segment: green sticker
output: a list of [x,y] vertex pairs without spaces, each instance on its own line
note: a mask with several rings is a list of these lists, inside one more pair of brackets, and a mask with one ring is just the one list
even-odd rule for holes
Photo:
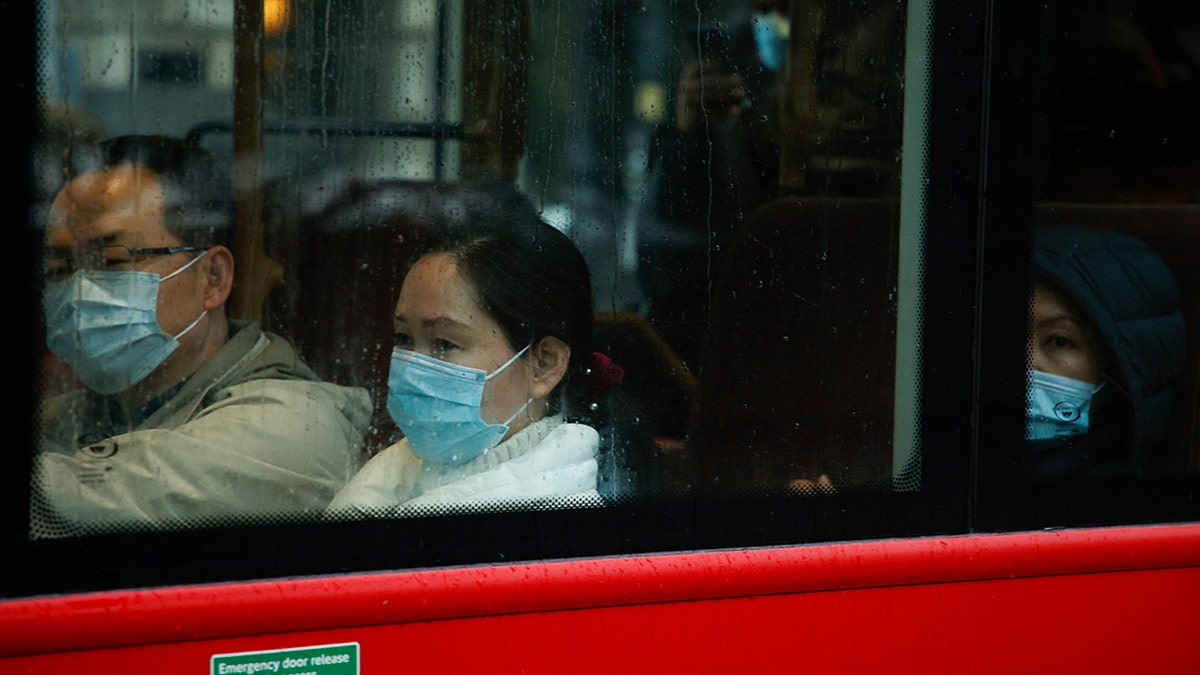
[[342,643],[286,649],[215,655],[211,657],[211,675],[359,675],[359,643]]

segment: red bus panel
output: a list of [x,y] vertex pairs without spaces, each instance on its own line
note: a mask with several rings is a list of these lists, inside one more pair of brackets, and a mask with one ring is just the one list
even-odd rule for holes
[[1200,524],[952,537],[353,575],[36,598],[0,604],[0,671],[7,673],[208,672],[212,655],[357,642],[362,674],[430,667],[444,671],[543,672],[783,671],[890,672],[1188,672],[1195,663],[1191,646],[1200,621]]

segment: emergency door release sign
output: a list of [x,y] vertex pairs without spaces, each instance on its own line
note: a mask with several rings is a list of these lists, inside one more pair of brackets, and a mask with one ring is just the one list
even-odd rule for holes
[[359,675],[359,644],[355,642],[312,646],[276,650],[220,654],[211,657],[211,675]]

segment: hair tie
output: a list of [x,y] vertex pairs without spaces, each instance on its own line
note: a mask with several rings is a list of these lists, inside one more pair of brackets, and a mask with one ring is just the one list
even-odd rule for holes
[[607,355],[599,352],[592,352],[591,362],[587,369],[588,379],[585,389],[590,398],[595,398],[604,393],[613,386],[622,381],[624,373],[623,369],[612,361]]

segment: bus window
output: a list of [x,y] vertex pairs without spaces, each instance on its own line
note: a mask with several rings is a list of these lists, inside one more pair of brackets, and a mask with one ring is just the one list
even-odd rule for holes
[[[51,3],[42,58],[56,76],[43,84],[44,109],[96,120],[87,128],[68,127],[45,153],[62,190],[46,189],[47,342],[43,438],[35,464],[35,536],[61,536],[77,516],[82,529],[316,515],[353,474],[400,445],[425,472],[438,462],[420,454],[415,418],[398,425],[393,334],[405,277],[422,248],[479,211],[516,221],[503,204],[524,202],[580,251],[589,266],[597,369],[620,374],[619,422],[600,425],[587,492],[615,501],[630,497],[746,489],[803,495],[872,486],[889,489],[897,474],[894,421],[898,306],[916,290],[901,287],[902,239],[919,237],[920,217],[901,217],[901,174],[907,10],[902,3],[878,2],[832,10],[790,9],[786,2],[731,2],[707,8],[568,8],[561,3],[347,2],[323,8],[286,2],[167,10],[133,1],[122,10],[93,15],[69,3]],[[158,360],[83,329],[118,310],[82,306],[83,294],[122,296],[118,274],[154,271],[162,290],[193,267],[222,280],[228,296],[164,324],[163,308],[141,300]],[[181,235],[170,204],[159,219],[153,198],[194,191],[181,177],[207,172],[228,187],[217,210],[230,236],[193,241]],[[274,377],[210,374],[213,352],[235,364],[259,356],[241,321],[304,364],[296,371],[261,363]],[[108,232],[109,213],[85,187],[112,194],[127,165],[137,187],[160,183],[127,199],[151,231]],[[201,158],[180,167],[159,161],[137,144],[163,144]],[[303,381],[304,410],[280,392],[263,394],[263,382]],[[238,412],[237,391],[281,404]],[[217,421],[216,399],[232,415],[211,441],[204,421]],[[84,135],[109,138],[89,167]],[[229,449],[240,433],[266,455]],[[272,443],[308,448],[282,459]],[[504,443],[525,418],[506,416]],[[103,239],[92,265],[81,249]],[[301,431],[295,438],[265,430],[274,426]],[[170,450],[182,438],[205,449]],[[239,357],[225,346],[247,341]],[[192,351],[206,355],[174,368]],[[551,400],[544,409],[571,416]],[[899,456],[913,457],[910,437]]]
[[999,228],[1029,229],[1033,246],[1015,269],[1028,270],[1027,281],[1006,286],[1005,292],[1028,303],[1026,426],[1023,441],[1005,440],[983,455],[979,479],[988,517],[1000,522],[1051,525],[1132,518],[1139,511],[1161,519],[1164,506],[1187,491],[1195,471],[1196,335],[1194,262],[1197,254],[1195,174],[1198,160],[1193,102],[1200,82],[1189,28],[1196,21],[1196,11],[1165,3],[1087,3],[1059,2],[1032,16],[1025,37],[1044,58],[1026,81],[1022,101],[1037,113],[1036,124],[1024,124],[1029,139],[1027,160],[1036,167],[1015,190],[1027,205],[1005,214]]

